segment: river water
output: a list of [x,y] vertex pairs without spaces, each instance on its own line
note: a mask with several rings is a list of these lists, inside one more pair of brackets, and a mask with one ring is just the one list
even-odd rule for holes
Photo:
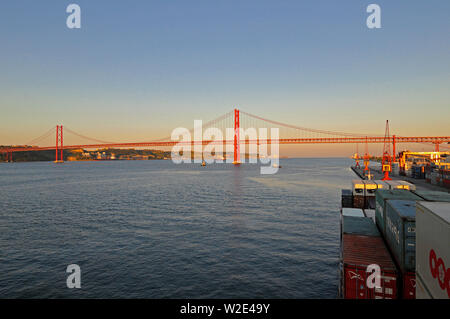
[[[336,298],[338,285],[339,226],[340,189],[349,187],[354,174],[348,169],[352,161],[348,159],[286,159],[281,161],[282,167],[276,175],[260,175],[259,165],[244,165],[214,164],[202,167],[198,164],[175,165],[170,161],[123,161],[48,163],[0,163],[0,297],[9,298]],[[66,268],[71,263],[81,267],[81,289],[68,289]]]

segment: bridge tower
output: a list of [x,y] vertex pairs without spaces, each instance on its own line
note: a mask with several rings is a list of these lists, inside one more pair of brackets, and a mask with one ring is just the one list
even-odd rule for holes
[[392,169],[391,164],[392,158],[390,152],[389,122],[387,119],[386,123],[386,127],[385,134],[383,151],[382,164],[382,171],[384,172],[384,176],[382,180],[392,180],[389,176],[389,171],[390,173]]
[[11,151],[6,151],[8,152],[2,153],[4,154],[4,158],[6,162],[13,162],[12,153]]
[[234,159],[233,164],[237,165],[240,164],[240,124],[239,111],[238,109],[234,109]]
[[[62,163],[64,162],[63,157],[63,126],[61,125],[57,125],[56,128],[56,138],[55,157],[55,163]],[[58,155],[60,155],[60,158],[58,158]]]

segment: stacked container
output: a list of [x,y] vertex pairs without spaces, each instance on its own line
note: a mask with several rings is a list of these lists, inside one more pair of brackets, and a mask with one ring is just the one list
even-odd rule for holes
[[414,191],[414,193],[422,198],[426,201],[435,201],[446,202],[450,202],[450,193],[435,191],[422,191],[418,190],[420,191]]
[[385,181],[389,186],[391,190],[398,189],[404,189],[404,185],[398,181],[388,180],[389,181]]
[[[346,299],[397,299],[397,271],[382,238],[378,236],[347,234],[344,233],[341,247],[342,251],[341,274],[342,296]],[[367,271],[367,267],[374,264],[379,265],[381,272],[381,288],[368,288],[366,282],[369,275]]]
[[[350,223],[351,224],[352,219],[355,218],[365,218],[365,215],[363,210],[358,208],[343,208],[341,209],[340,220],[340,239],[342,243],[342,234],[344,233],[343,228],[344,230],[344,218],[346,221],[347,225]],[[349,217],[351,217],[349,222],[348,216]],[[346,227],[348,228],[351,226]]]
[[345,234],[361,235],[368,236],[374,236],[379,237],[380,233],[371,219],[366,217],[343,216],[342,218],[343,222],[342,233]]
[[353,180],[352,182],[353,202],[353,207],[356,208],[364,208],[365,202],[364,198],[365,186],[365,181],[363,180]]
[[432,171],[432,167],[430,166],[426,166],[425,169],[425,178],[426,182],[431,183],[431,176],[430,176]]
[[403,186],[402,188],[406,190],[408,190],[412,191],[416,190],[416,186],[415,185],[410,183],[406,181],[397,181],[399,184]]
[[342,208],[342,216],[345,217],[365,217],[364,211],[362,209],[356,208]]
[[416,202],[409,200],[387,200],[385,209],[386,213],[385,226],[386,233],[385,238],[388,245],[400,270],[402,281],[402,295],[404,299],[415,299],[415,285],[416,237],[415,231],[416,225],[415,219],[416,209]]
[[342,189],[341,192],[341,207],[344,208],[349,208],[353,207],[353,199],[352,190],[348,189]]
[[416,276],[416,299],[432,299],[432,298],[419,276]]
[[443,186],[450,189],[450,170],[448,169],[443,169],[442,172],[442,182]]
[[[340,296],[344,295],[342,290],[344,286],[342,281],[343,279],[343,274],[342,276],[343,271],[342,266],[343,266],[342,261],[342,247],[343,233],[343,228],[344,219],[345,217],[346,221],[347,224],[352,221],[353,218],[365,218],[365,215],[363,210],[358,208],[346,208],[342,207],[340,213],[340,241],[341,245],[340,258],[341,262],[340,263],[340,275],[341,283],[339,286],[339,292]],[[350,220],[347,219],[351,216]]]
[[429,298],[450,299],[450,202],[418,202],[417,205],[416,215],[417,227],[416,231],[417,235],[416,259],[417,263],[416,272],[418,281],[421,285],[416,287],[417,298]]
[[376,222],[375,217],[375,210],[373,209],[364,209],[364,214],[365,212],[366,217],[371,218],[374,223]]
[[365,182],[365,186],[364,191],[365,201],[364,208],[373,209],[375,208],[375,191],[377,190],[378,186],[376,182],[372,180],[368,180],[366,181]]
[[392,169],[391,172],[392,175],[397,176],[399,175],[399,167],[398,163],[392,163],[391,168]]
[[416,179],[424,179],[425,177],[425,166],[421,165],[413,165],[412,168],[412,177]]
[[380,180],[376,180],[375,182],[377,185],[377,189],[385,189],[389,190],[390,188],[389,184],[388,184],[384,181]]
[[[357,210],[343,210],[342,223],[341,238],[342,236],[341,249],[341,261],[340,265],[341,277],[341,282],[340,289],[342,297],[346,299],[389,299],[397,297],[397,271],[386,247],[373,221],[369,218],[365,217],[361,217],[361,211]],[[367,278],[371,274],[367,272],[367,267],[374,264],[379,265],[381,272],[381,288],[371,288],[367,287]]]
[[385,223],[386,215],[386,211],[385,207],[386,205],[386,201],[392,199],[400,199],[407,200],[420,201],[421,199],[420,197],[407,190],[393,189],[395,190],[377,190],[376,195],[376,206],[375,211],[376,215],[375,217],[377,225],[383,235],[387,234],[386,233]]

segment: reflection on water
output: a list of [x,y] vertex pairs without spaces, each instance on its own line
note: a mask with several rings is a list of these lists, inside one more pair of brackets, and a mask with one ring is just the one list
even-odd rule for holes
[[[279,298],[332,298],[336,296],[338,275],[339,220],[338,215],[340,189],[348,186],[353,176],[348,167],[351,162],[346,159],[283,159],[277,175],[260,175],[258,165],[175,165],[169,161],[122,161],[54,164],[50,163],[26,163],[0,164],[0,192],[2,196],[0,203],[0,264],[0,297],[20,297],[29,298],[46,297],[181,298],[256,297]],[[80,265],[82,272],[82,290],[66,289],[66,266],[72,263]]]

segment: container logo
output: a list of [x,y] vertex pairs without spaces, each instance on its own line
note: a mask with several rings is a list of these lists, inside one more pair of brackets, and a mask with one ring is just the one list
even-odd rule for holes
[[[371,289],[375,288],[380,289],[382,288],[381,283],[381,269],[379,265],[375,264],[372,264],[367,267],[366,271],[368,274],[366,281],[366,284],[367,288]],[[359,281],[364,281],[364,279],[362,275],[357,273],[358,272],[350,271],[349,269],[348,273],[350,280],[351,280],[355,279],[356,281],[361,280]],[[363,289],[363,286],[361,286],[361,289]]]
[[354,279],[359,280],[363,280],[362,276],[361,275],[357,273],[352,271],[348,271],[349,276],[352,281]]
[[388,228],[392,234],[398,245],[399,245],[399,232],[398,228],[394,224],[388,216],[387,218],[387,222]]
[[438,258],[434,250],[432,249],[431,248],[429,255],[429,264],[431,273],[433,277],[434,278],[438,280],[439,285],[442,290],[446,290],[447,292],[448,297],[450,298],[450,268],[446,269],[444,262],[440,257]]

